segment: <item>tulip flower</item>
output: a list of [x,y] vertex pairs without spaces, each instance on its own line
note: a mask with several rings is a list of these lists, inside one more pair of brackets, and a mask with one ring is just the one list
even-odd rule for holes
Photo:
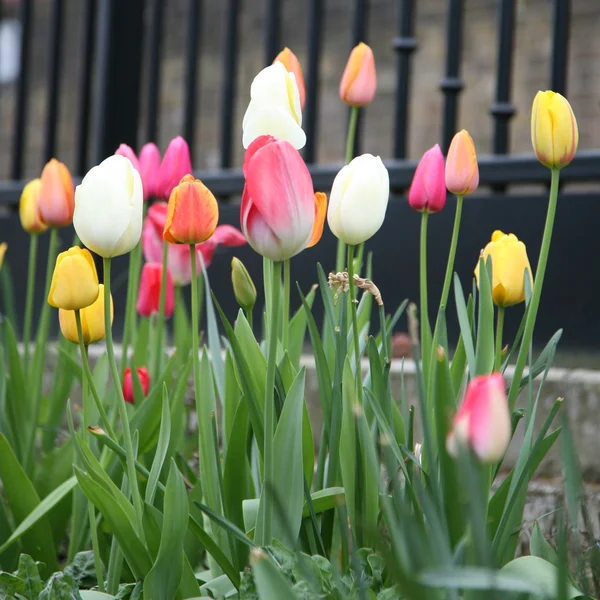
[[238,258],[234,257],[231,264],[232,268],[232,283],[235,297],[240,307],[247,311],[251,311],[256,302],[257,292],[254,284],[247,270],[243,264]]
[[64,227],[69,225],[73,222],[74,202],[74,188],[71,176],[68,169],[64,164],[53,158],[44,166],[41,176],[41,187],[39,205],[40,216],[45,224],[50,227]]
[[[498,230],[492,234],[491,240],[484,249],[482,255],[484,265],[490,255],[492,263],[492,296],[494,304],[503,307],[519,304],[525,300],[525,272],[530,282],[530,287],[533,287],[532,271],[529,262],[525,245],[513,234],[506,234]],[[475,269],[475,275],[479,286],[479,262]]]
[[[104,285],[99,283],[99,292],[98,297],[91,305],[81,309],[80,314],[82,327],[83,341],[86,346],[104,339],[106,334],[105,330],[104,315]],[[75,315],[75,311],[59,308],[59,321],[61,332],[66,339],[74,343],[79,341]],[[114,307],[111,295],[111,324],[114,317]]]
[[303,160],[298,152],[289,142],[269,136],[261,136],[252,143],[245,154],[243,169],[246,181],[242,198],[240,217],[242,230],[252,248],[261,255],[274,261],[284,261],[301,252],[307,245],[311,238],[315,216],[315,200],[311,176]]
[[193,173],[189,148],[187,143],[180,135],[170,142],[159,168],[157,178],[155,192],[157,197],[163,200],[168,201],[174,188],[179,184],[184,176],[189,175]]
[[319,242],[322,236],[324,224],[327,213],[327,197],[325,193],[321,192],[315,192],[315,214],[313,228],[311,238],[308,243],[307,248],[313,247],[315,245]]
[[191,175],[185,175],[180,183],[174,188],[169,200],[165,225],[163,232],[163,236],[166,241],[173,244],[196,244],[205,241],[213,235],[218,221],[218,204],[213,194],[201,181],[196,179]]
[[157,179],[161,161],[159,148],[153,143],[147,143],[141,148],[139,159],[127,144],[121,144],[115,153],[124,156],[130,160],[136,170],[140,173],[143,189],[144,201],[157,195]]
[[42,183],[39,177],[26,184],[20,197],[19,210],[19,214],[22,227],[28,233],[33,235],[45,232],[49,227],[42,219],[40,212],[40,204]]
[[289,73],[293,73],[298,88],[301,110],[304,110],[305,100],[305,87],[304,80],[300,63],[296,56],[289,48],[285,47],[278,55],[273,62],[281,62]]
[[130,160],[120,155],[113,155],[104,160],[101,164],[91,169],[76,188],[75,197],[75,212],[73,222],[75,230],[83,244],[102,257],[107,258],[118,256],[130,252],[140,240],[142,224],[143,200],[143,189],[140,175],[133,166]]
[[376,90],[376,75],[375,62],[373,52],[369,46],[361,42],[352,51],[347,62],[341,81],[339,90],[339,94],[342,101],[347,104],[354,107],[362,107],[367,105],[373,100]]
[[[124,398],[127,403],[134,404],[134,392],[131,368],[127,367],[124,372],[123,387],[123,392]],[[146,367],[141,367],[136,369],[143,392],[145,398],[148,394],[150,385],[150,376]]]
[[504,455],[511,440],[511,420],[504,382],[502,375],[496,372],[489,375],[477,376],[469,382],[464,399],[454,418],[452,430],[447,439],[447,450],[453,456],[457,456],[459,452],[459,447],[471,448],[479,460],[485,464],[496,464]]
[[427,152],[425,152],[418,165],[415,172],[408,195],[408,201],[410,206],[417,211],[433,213],[441,211],[445,205],[446,199],[446,190],[444,168],[444,158],[438,143]]
[[[145,263],[142,269],[141,275],[139,292],[137,304],[137,312],[142,316],[148,317],[159,312],[160,304],[160,296],[162,276],[162,263]],[[167,271],[165,309],[164,313],[166,317],[170,317],[174,309],[174,290],[173,281],[168,269]]]
[[560,169],[568,165],[573,159],[578,146],[579,136],[576,118],[568,101],[561,94],[550,91],[540,91],[536,94],[533,104],[531,118],[531,135],[533,148],[539,161],[546,167]]
[[479,184],[479,175],[477,158],[473,141],[471,137],[467,131],[463,129],[454,136],[451,142],[446,160],[445,177],[445,181],[448,191],[458,196],[461,196],[473,193],[477,188]]
[[370,154],[365,154],[355,158],[338,172],[334,180],[330,196],[327,217],[329,226],[334,235],[348,245],[357,245],[371,238],[380,228],[384,220],[389,197],[389,174],[381,159]]
[[2,242],[4,243],[0,243],[0,271],[1,269],[4,261],[4,257],[7,250],[8,246],[6,242]]
[[302,148],[306,142],[306,136],[301,127],[302,123],[302,112],[299,88],[294,74],[289,72],[281,62],[278,61],[262,70],[255,78],[251,86],[251,100],[243,118],[242,126],[243,132],[243,146],[247,149],[259,136],[270,135],[289,142],[296,149]]
[[48,299],[48,303],[55,308],[62,308],[68,310],[75,310],[87,307],[97,300],[99,293],[99,286],[98,277],[94,261],[90,252],[86,249],[75,246],[57,256],[52,278]]

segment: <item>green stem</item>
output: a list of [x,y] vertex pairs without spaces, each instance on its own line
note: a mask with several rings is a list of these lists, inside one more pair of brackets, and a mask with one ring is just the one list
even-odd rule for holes
[[35,280],[38,244],[38,235],[30,235],[30,242],[27,282],[26,303],[23,339],[24,349],[24,359],[25,369],[27,369],[29,364],[31,329],[32,316],[35,293]]
[[387,364],[390,360],[391,353],[389,341],[388,337],[386,317],[385,313],[385,309],[383,304],[378,307],[379,311],[380,323],[380,328],[382,340],[382,350],[384,355],[384,359]]
[[356,384],[359,400],[362,401],[362,379],[361,358],[357,311],[357,304],[355,301],[355,287],[353,279],[354,275],[353,271],[354,255],[355,246],[348,244],[348,254],[347,258],[348,264],[348,281],[349,285],[348,294],[348,311],[351,315],[354,347],[355,351],[356,367]]
[[494,371],[498,371],[502,363],[502,341],[504,325],[505,308],[499,305],[497,315],[496,337],[495,352],[495,360]]
[[144,538],[142,521],[143,513],[142,502],[135,472],[135,459],[127,410],[120,378],[115,358],[110,317],[110,304],[111,296],[110,292],[111,282],[111,258],[104,257],[103,261],[104,273],[104,310],[106,341],[106,345],[110,371],[117,398],[117,402],[123,433],[123,437],[126,454],[127,475],[136,515],[136,529],[139,536]]
[[253,329],[253,313],[252,309],[246,309],[245,312],[246,318],[248,323],[250,327],[250,329]]
[[290,294],[291,262],[289,258],[283,262],[283,277],[284,281],[283,304],[283,321],[282,342],[284,351],[288,350],[289,340],[289,330],[290,308]]
[[463,196],[458,194],[457,198],[455,216],[448,260],[442,293],[440,302],[440,306],[446,307],[447,304],[454,266],[462,212],[463,202]]
[[140,272],[140,266],[142,254],[141,242],[130,252],[129,259],[128,284],[127,291],[125,313],[125,320],[123,334],[120,376],[122,381],[127,364],[129,348],[130,343],[135,345],[135,336],[137,331],[136,306],[136,300],[138,295]]
[[152,373],[157,380],[161,371],[161,366],[163,337],[165,322],[165,313],[167,282],[167,270],[168,242],[163,240],[162,266],[159,305],[159,309],[157,323],[157,330],[153,369]]
[[528,350],[532,340],[543,284],[552,236],[558,197],[560,169],[551,169],[551,187],[543,238],[530,302],[524,331],[518,355],[509,395],[509,406],[512,411],[519,391],[520,383],[527,358]]
[[429,356],[429,348],[431,336],[428,312],[427,273],[427,229],[429,213],[425,210],[422,214],[420,240],[420,314],[421,336],[421,355],[423,364],[422,369],[425,378],[427,376],[427,364]]

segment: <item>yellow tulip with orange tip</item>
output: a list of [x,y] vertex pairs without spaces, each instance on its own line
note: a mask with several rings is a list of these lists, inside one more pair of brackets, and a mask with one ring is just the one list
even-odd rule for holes
[[[84,345],[88,345],[103,340],[106,336],[104,317],[104,285],[99,283],[99,293],[97,298],[91,305],[81,309],[80,313],[82,328],[82,336]],[[59,311],[59,321],[61,332],[66,339],[77,344],[79,340],[76,322],[75,311],[60,308]],[[111,295],[111,323],[113,322],[114,314],[114,307]]]
[[2,267],[4,261],[4,257],[8,246],[6,242],[2,242],[4,243],[0,243],[0,269],[1,271]]
[[49,227],[43,220],[40,213],[40,204],[42,184],[41,179],[37,178],[26,184],[21,195],[19,206],[19,214],[22,227],[28,233],[33,235],[45,232]]
[[[482,257],[485,265],[488,257],[491,257],[492,267],[492,297],[494,304],[500,307],[505,307],[518,304],[525,300],[525,276],[529,277],[530,287],[534,287],[531,268],[528,258],[525,244],[513,234],[507,234],[498,230],[492,234],[491,241],[487,244],[482,253]],[[479,262],[474,271],[477,282],[479,286]]]
[[74,185],[68,168],[61,162],[53,158],[44,166],[41,176],[41,187],[39,205],[40,216],[46,225],[52,227],[65,227],[72,224],[74,211]]
[[59,254],[56,261],[47,302],[55,308],[70,310],[75,310],[87,307],[96,301],[99,295],[99,285],[97,271],[91,254],[88,250],[75,246],[66,251]]
[[361,42],[352,50],[347,62],[340,84],[339,93],[341,100],[348,105],[354,107],[363,107],[372,102],[376,92],[377,82],[375,62],[373,51],[367,44]]
[[561,94],[549,91],[539,91],[534,98],[531,117],[531,135],[533,148],[539,161],[545,166],[551,169],[560,169],[568,165],[573,159],[578,146],[579,136],[576,118],[568,101]]

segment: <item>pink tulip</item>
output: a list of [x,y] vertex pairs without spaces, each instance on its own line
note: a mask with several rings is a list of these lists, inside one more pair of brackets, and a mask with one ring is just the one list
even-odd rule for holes
[[115,153],[124,156],[129,159],[133,166],[139,173],[142,180],[144,201],[156,196],[157,184],[157,178],[160,165],[160,152],[155,143],[147,143],[141,148],[139,159],[132,149],[127,144],[121,144]]
[[511,421],[510,414],[503,377],[500,373],[478,376],[469,381],[464,399],[454,418],[452,430],[447,439],[447,451],[454,456],[458,455],[459,446],[470,447],[482,463],[487,464],[497,463],[505,454],[511,439]]
[[438,143],[436,145],[424,153],[416,169],[408,195],[408,201],[411,207],[418,211],[433,213],[441,211],[445,205],[446,199],[445,171],[444,158]]
[[[162,263],[149,262],[144,264],[141,275],[137,306],[137,312],[142,316],[147,317],[159,312],[160,307],[160,293],[162,278]],[[173,280],[167,267],[166,295],[165,302],[165,316],[170,318],[174,309],[174,291]]]
[[163,200],[168,201],[172,191],[180,182],[184,175],[192,175],[192,168],[190,152],[187,142],[179,135],[170,142],[158,171],[158,177],[156,187],[156,193],[157,197]]
[[301,252],[310,241],[315,215],[314,191],[311,176],[303,160],[298,152],[289,142],[277,139],[271,136],[259,136],[248,148],[245,155],[243,169],[246,182],[242,198],[240,217],[242,230],[253,249],[265,257],[275,261],[285,260]]

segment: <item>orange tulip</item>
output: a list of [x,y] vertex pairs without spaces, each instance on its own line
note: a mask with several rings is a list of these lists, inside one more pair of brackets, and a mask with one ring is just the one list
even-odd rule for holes
[[303,111],[305,103],[305,87],[304,80],[300,63],[296,56],[289,48],[285,47],[278,55],[273,62],[279,61],[283,64],[287,71],[294,74],[299,93],[301,108]]
[[479,184],[479,173],[476,153],[473,141],[469,133],[463,129],[454,136],[451,142],[446,160],[445,175],[445,181],[448,191],[456,195],[461,196],[469,194],[475,191]]
[[74,209],[74,187],[69,170],[64,164],[53,158],[45,166],[41,175],[41,186],[39,206],[40,214],[43,221],[48,227],[64,227],[72,224]]
[[186,175],[172,191],[169,199],[167,217],[163,233],[163,237],[167,242],[177,244],[195,244],[203,242],[210,238],[213,234],[217,225],[219,212],[217,202],[211,191],[199,180],[194,179],[193,175]]
[[321,192],[315,192],[315,215],[311,238],[306,248],[312,247],[320,241],[323,231],[324,223],[327,213],[327,197],[325,193]]
[[2,242],[4,243],[0,243],[0,270],[2,267],[2,265],[4,261],[4,256],[8,247],[6,242]]
[[30,234],[37,234],[42,233],[47,230],[48,226],[43,221],[40,214],[40,203],[42,183],[40,178],[31,181],[25,186],[21,195],[19,207],[19,214],[22,226],[25,231]]
[[340,83],[339,94],[342,101],[347,104],[354,107],[361,107],[367,105],[373,100],[376,90],[376,73],[374,56],[371,48],[367,45],[361,42],[351,52]]

